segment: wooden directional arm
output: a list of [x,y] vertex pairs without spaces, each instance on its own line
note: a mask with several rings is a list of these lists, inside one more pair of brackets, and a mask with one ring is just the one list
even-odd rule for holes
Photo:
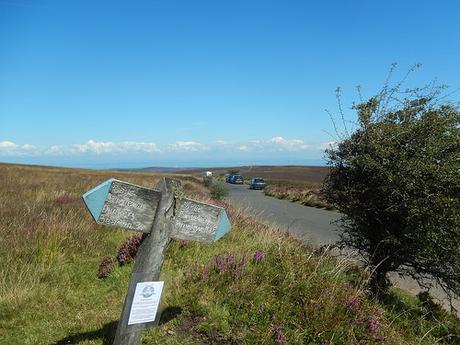
[[190,240],[210,243],[216,241],[229,231],[231,227],[225,209],[212,205],[195,201],[187,198],[181,199],[176,208],[176,214],[173,221],[173,226],[171,232],[171,237],[183,240]]
[[161,196],[161,192],[113,179],[110,179],[84,194],[83,198],[88,209],[95,220],[99,224],[107,225],[139,231],[146,233],[151,231],[156,212]]
[[217,240],[230,230],[230,224],[224,209],[216,206],[191,200],[186,198],[176,198],[175,192],[180,182],[170,179],[162,178],[153,190],[113,179],[107,181],[87,192],[83,196],[86,206],[97,223],[144,232],[143,240],[138,250],[133,272],[114,340],[114,345],[138,345],[143,329],[155,322],[128,325],[129,317],[137,284],[141,282],[155,281],[159,280],[165,252],[171,237],[179,239],[207,242],[213,242]]
[[[155,190],[112,179],[111,179],[84,194],[83,198],[91,214],[98,224],[114,226],[148,233],[152,230],[159,202],[162,197],[162,193],[159,187]],[[217,240],[230,230],[230,224],[226,213],[223,208],[185,198],[178,198],[177,202],[172,201],[168,207],[174,207],[174,211],[170,236],[177,239],[205,242],[213,242]],[[180,186],[180,182],[172,179],[164,179],[168,189],[173,193]]]

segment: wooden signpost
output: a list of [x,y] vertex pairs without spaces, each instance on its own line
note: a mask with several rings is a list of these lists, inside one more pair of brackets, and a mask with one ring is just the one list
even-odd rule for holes
[[171,238],[213,243],[229,231],[231,227],[226,213],[223,208],[180,197],[176,193],[181,182],[163,177],[153,190],[113,179],[104,182],[83,195],[84,202],[93,217],[98,224],[108,225],[143,232],[143,240],[138,250],[132,275],[115,336],[114,345],[138,345],[143,329],[158,322],[159,315],[155,315],[161,294],[162,282],[158,282],[166,248]]

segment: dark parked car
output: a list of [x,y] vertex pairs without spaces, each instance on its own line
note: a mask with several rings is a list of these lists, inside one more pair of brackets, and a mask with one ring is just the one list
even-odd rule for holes
[[241,175],[235,174],[236,175],[231,175],[229,179],[229,183],[236,184],[243,184],[244,182],[243,177]]
[[260,189],[264,189],[266,185],[266,183],[264,179],[262,178],[255,177],[251,179],[251,182],[249,186],[249,189],[255,189],[253,190]]

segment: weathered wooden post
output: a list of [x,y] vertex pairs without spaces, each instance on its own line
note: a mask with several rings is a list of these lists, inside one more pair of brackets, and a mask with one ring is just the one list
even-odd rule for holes
[[223,208],[176,196],[176,190],[181,182],[163,177],[153,190],[113,179],[108,180],[84,194],[83,198],[88,209],[97,223],[130,229],[144,233],[142,242],[138,250],[132,275],[115,336],[114,345],[134,345],[139,343],[143,330],[158,321],[157,309],[161,292],[162,282],[157,282],[159,278],[166,248],[171,238],[209,242],[213,242],[217,240],[229,231],[231,227],[226,213]]

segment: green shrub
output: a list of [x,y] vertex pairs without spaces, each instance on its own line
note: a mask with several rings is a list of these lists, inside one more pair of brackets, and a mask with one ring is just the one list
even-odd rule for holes
[[[433,86],[402,92],[400,83],[394,87],[385,86],[378,95],[354,107],[358,117],[358,128],[339,142],[336,146],[326,151],[332,171],[325,182],[323,192],[328,202],[334,205],[344,216],[342,223],[344,230],[340,243],[344,246],[355,248],[373,269],[371,287],[377,295],[386,294],[389,282],[387,273],[393,272],[416,279],[419,283],[431,285],[437,283],[448,293],[460,294],[460,257],[459,252],[460,232],[460,114],[458,108],[444,101],[440,96],[440,89]],[[402,94],[403,99],[395,99]]]
[[227,196],[228,196],[228,191],[226,187],[223,183],[219,182],[211,185],[210,192],[213,199],[220,200]]
[[212,177],[203,177],[203,185],[208,188],[212,187],[213,181]]

